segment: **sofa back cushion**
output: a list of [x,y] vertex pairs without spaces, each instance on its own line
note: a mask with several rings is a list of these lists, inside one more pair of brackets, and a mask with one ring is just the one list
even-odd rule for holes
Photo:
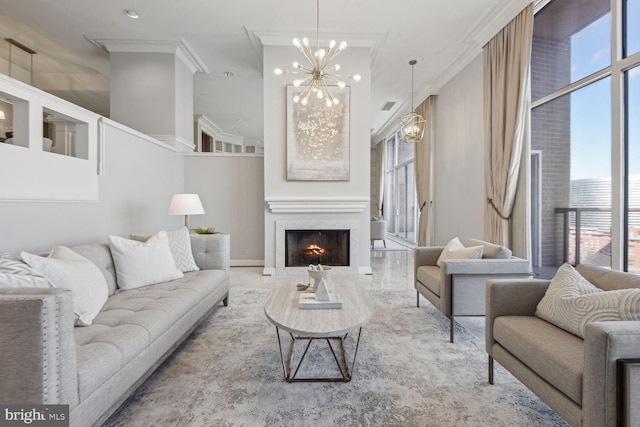
[[586,264],[580,264],[575,268],[583,277],[596,286],[606,291],[611,290],[615,290],[631,288],[640,288],[640,275],[635,275],[617,271],[613,271],[604,267]]
[[116,294],[117,286],[114,263],[108,243],[93,243],[95,244],[90,244],[71,247],[72,250],[96,264],[105,278],[107,283],[109,296]]

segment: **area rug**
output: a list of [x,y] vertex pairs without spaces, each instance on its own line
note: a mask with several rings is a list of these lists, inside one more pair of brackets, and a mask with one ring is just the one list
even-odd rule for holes
[[[415,308],[415,292],[408,290],[369,289],[376,306],[373,317],[363,330],[353,380],[348,383],[285,383],[277,345],[275,328],[265,317],[262,307],[270,289],[268,283],[263,286],[232,285],[229,306],[216,309],[176,351],[107,422],[107,426],[565,426],[565,422],[500,366],[496,366],[495,385],[488,385],[486,378],[487,358],[482,341],[458,325],[455,344],[448,343],[448,320],[428,304]],[[333,367],[331,355],[318,344],[318,348],[312,348],[304,366],[313,374]],[[351,351],[355,341],[351,339],[347,348]]]

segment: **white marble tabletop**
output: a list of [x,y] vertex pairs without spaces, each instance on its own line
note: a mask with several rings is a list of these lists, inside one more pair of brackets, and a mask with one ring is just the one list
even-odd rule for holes
[[296,289],[296,283],[292,282],[281,285],[273,290],[267,299],[264,310],[268,319],[278,327],[297,335],[302,335],[308,337],[332,337],[344,335],[356,328],[360,327],[369,321],[373,314],[373,301],[364,289],[347,278],[332,277],[326,282],[329,292],[338,294],[343,305],[341,309],[299,309],[299,296],[301,292]]

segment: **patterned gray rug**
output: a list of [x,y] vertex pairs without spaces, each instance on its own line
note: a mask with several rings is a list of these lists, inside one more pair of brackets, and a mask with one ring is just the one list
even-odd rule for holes
[[[426,302],[416,309],[414,291],[370,290],[376,305],[375,314],[363,331],[354,377],[350,383],[284,383],[274,328],[264,316],[263,303],[268,293],[268,289],[252,289],[232,284],[230,307],[219,307],[194,333],[138,390],[107,422],[108,426],[446,426],[566,426],[564,422],[543,403],[500,366],[496,366],[496,385],[490,386],[486,380],[487,359],[483,342],[459,325],[454,345],[448,342],[448,320]],[[335,365],[329,352],[319,345],[302,367],[312,374]]]

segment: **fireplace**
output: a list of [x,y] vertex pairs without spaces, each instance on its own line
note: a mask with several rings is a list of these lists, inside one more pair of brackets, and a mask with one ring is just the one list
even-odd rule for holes
[[308,229],[306,230],[285,230],[285,267],[305,267],[311,264],[322,264],[334,266],[350,266],[350,229],[332,229],[328,230],[314,229]]
[[339,231],[348,231],[348,246],[344,249],[348,255],[345,265],[338,266],[327,261],[323,258],[321,262],[332,266],[332,275],[351,274],[359,274],[359,269],[358,264],[360,257],[359,247],[360,243],[359,236],[359,220],[339,219],[335,220],[318,218],[309,220],[287,219],[280,219],[275,221],[275,270],[266,274],[289,275],[297,275],[306,274],[309,264],[318,264],[318,258],[297,267],[284,265],[288,263],[286,251],[287,241],[287,231],[306,231],[311,233],[323,231],[323,236],[326,232]]

